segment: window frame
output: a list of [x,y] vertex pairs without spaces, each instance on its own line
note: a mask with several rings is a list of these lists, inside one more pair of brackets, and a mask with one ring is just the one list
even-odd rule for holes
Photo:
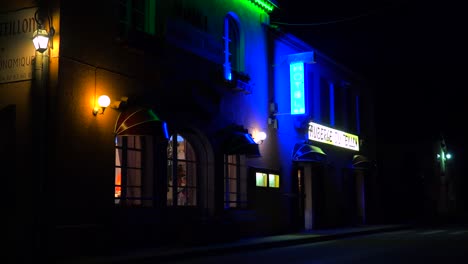
[[[246,209],[248,206],[248,198],[247,194],[248,184],[246,177],[242,175],[241,166],[242,162],[242,158],[240,154],[225,154],[223,166],[224,170],[223,185],[223,203],[224,209],[228,210],[239,209]],[[233,185],[228,183],[234,181],[235,187],[235,191],[232,191],[229,187]],[[233,201],[231,198],[233,194],[235,198]],[[233,175],[229,172],[234,172],[234,175]]]
[[[199,162],[196,151],[193,144],[183,135],[179,133],[174,133],[169,137],[167,149],[167,168],[166,185],[167,189],[166,198],[166,207],[197,207],[199,204],[199,174]],[[193,159],[181,158],[178,155],[179,150],[178,146],[179,142],[178,139],[179,135],[183,140],[185,148],[189,147]],[[193,197],[192,199],[188,199],[187,199],[185,203],[178,203],[182,200],[183,196],[178,194],[186,194],[190,191]],[[181,165],[185,173],[185,185],[182,185],[182,180],[179,184],[180,176],[179,176]],[[187,203],[190,200],[192,203]],[[187,151],[186,149],[184,155]]]
[[[270,189],[279,190],[281,187],[281,175],[279,172],[266,170],[258,169],[254,169],[254,173],[253,174],[255,178],[255,187],[258,188]],[[259,183],[258,174],[263,174],[263,176],[267,176],[262,180],[265,184],[259,185]],[[271,181],[270,177],[273,176],[277,179],[272,180],[276,183],[274,187],[270,185]]]
[[234,73],[241,72],[241,35],[239,22],[233,14],[230,13],[225,16],[224,21],[224,30],[223,34],[224,50],[224,62],[223,66],[224,70],[224,76],[225,80],[232,81]]
[[[150,35],[156,35],[156,0],[118,0],[118,18],[119,36],[124,38],[128,38],[132,33],[141,32]],[[135,7],[134,2],[143,1],[144,3],[142,7],[141,6]],[[139,17],[142,22],[138,23],[136,21]],[[135,15],[139,13],[139,16]]]
[[[152,149],[152,141],[147,138],[147,136],[129,135],[125,136],[115,136],[115,153],[116,157],[114,168],[114,202],[115,206],[134,207],[144,207],[153,206],[154,194],[153,184],[154,180],[153,175],[147,175],[150,171],[147,165],[148,154]],[[128,192],[130,187],[131,188],[135,189],[139,196],[129,197]],[[129,184],[129,177],[136,177],[132,182],[136,183],[140,184],[134,185]],[[140,171],[133,176],[129,175],[129,170]],[[130,164],[129,158],[133,158],[138,164]],[[133,152],[133,157],[129,157],[129,152]],[[120,189],[120,196],[117,196],[117,190]],[[129,143],[130,140],[134,140],[132,144]],[[118,176],[118,171],[120,171],[120,179]],[[144,194],[150,193],[149,197]],[[151,188],[149,192],[146,189]],[[121,144],[118,143],[120,138]],[[122,156],[118,156],[119,152]]]

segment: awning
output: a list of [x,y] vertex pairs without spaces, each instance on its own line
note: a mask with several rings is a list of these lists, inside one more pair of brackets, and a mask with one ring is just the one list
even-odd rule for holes
[[375,166],[375,163],[371,160],[366,157],[367,156],[356,154],[358,155],[354,155],[352,161],[352,166],[355,168],[370,168]]
[[312,162],[325,162],[327,157],[327,156],[323,151],[322,149],[318,147],[311,144],[305,143],[296,143],[293,150],[293,154],[292,159],[293,161]]
[[260,157],[259,147],[248,132],[240,126],[229,126],[217,133],[217,139],[222,152],[225,154],[235,154],[246,155],[250,157]]
[[167,139],[170,137],[168,135],[167,124],[159,119],[152,109],[148,108],[134,108],[130,109],[127,109],[120,113],[117,119],[115,126],[114,133],[117,135],[125,136],[128,135],[150,135],[162,139]]

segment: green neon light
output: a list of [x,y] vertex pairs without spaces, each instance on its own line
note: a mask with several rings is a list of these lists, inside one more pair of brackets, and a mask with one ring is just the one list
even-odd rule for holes
[[268,0],[247,0],[255,4],[264,10],[264,11],[268,12],[272,12],[276,6],[274,3]]

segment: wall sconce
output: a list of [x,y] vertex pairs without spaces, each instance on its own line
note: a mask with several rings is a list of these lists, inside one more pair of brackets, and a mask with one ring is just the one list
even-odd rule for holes
[[39,28],[33,33],[33,38],[32,40],[35,48],[38,52],[42,53],[48,48],[49,36],[48,32],[45,29]]
[[[52,24],[50,15],[46,15],[48,16],[50,33],[49,33],[43,28],[42,19],[38,17],[39,11],[40,10],[37,10],[34,16],[35,21],[38,26],[37,30],[33,33],[33,37],[32,40],[35,47],[36,51],[43,53],[48,48],[49,44],[49,40],[50,38],[51,40],[55,33],[55,30]],[[52,45],[51,43],[51,47],[52,49]]]
[[110,104],[110,98],[106,95],[101,95],[98,99],[98,106],[95,106],[93,110],[93,114],[95,117],[98,113],[103,114],[107,106],[108,107]]
[[255,142],[255,143],[260,144],[262,144],[264,140],[265,140],[267,136],[265,132],[261,131],[259,131],[254,134],[253,138]]

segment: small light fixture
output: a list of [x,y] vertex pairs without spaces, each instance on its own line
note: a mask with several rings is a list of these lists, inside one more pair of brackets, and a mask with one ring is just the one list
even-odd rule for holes
[[32,40],[36,50],[37,51],[41,53],[43,53],[46,49],[47,51],[49,40],[49,35],[47,31],[41,27],[39,27],[33,34],[33,38]]
[[107,106],[108,107],[110,104],[110,98],[106,95],[101,95],[98,99],[98,106],[95,106],[93,110],[93,115],[95,115],[95,117],[98,113],[103,114]]
[[263,142],[266,138],[267,137],[266,133],[262,131],[259,131],[255,133],[254,139],[255,143],[259,144],[263,143]]
[[[37,30],[34,31],[32,40],[35,47],[36,51],[43,53],[49,46],[49,40],[52,39],[55,33],[55,30],[52,24],[52,20],[51,16],[47,12],[47,16],[49,23],[49,28],[50,32],[48,32],[44,28],[42,21],[43,14],[41,17],[39,10],[37,10],[34,16],[35,21],[37,25]],[[53,44],[51,41],[50,46],[50,48],[53,48]]]

